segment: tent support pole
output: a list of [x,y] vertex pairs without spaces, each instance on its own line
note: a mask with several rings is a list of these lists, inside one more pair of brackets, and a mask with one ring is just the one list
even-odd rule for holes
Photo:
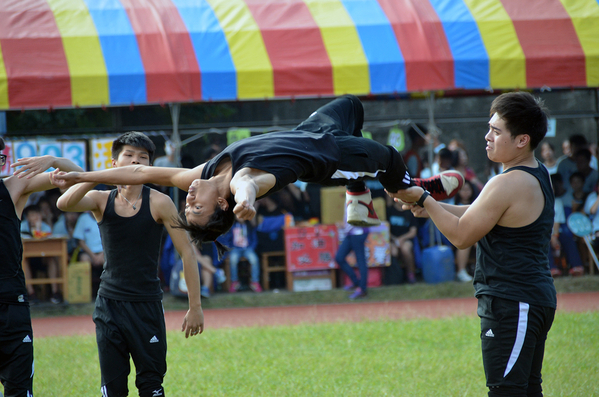
[[[170,103],[170,109],[173,127],[173,130],[171,138],[175,148],[175,161],[178,167],[181,167],[181,141],[179,131],[179,127],[180,103]],[[173,200],[178,211],[179,209],[179,190],[176,186],[173,189]]]

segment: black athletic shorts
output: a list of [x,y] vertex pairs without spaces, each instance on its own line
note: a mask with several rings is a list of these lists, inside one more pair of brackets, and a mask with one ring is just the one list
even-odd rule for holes
[[540,396],[542,390],[541,385],[542,381],[541,372],[546,338],[553,321],[555,313],[555,309],[500,298],[488,295],[481,295],[478,299],[478,308],[477,312],[481,320],[481,342],[483,362],[489,392],[489,396]]
[[25,397],[32,396],[33,367],[33,335],[31,323],[30,310],[29,305],[16,305],[0,304],[0,380],[4,387],[4,393],[5,397]]
[[136,385],[141,397],[152,396],[164,396],[162,385],[163,379],[166,372],[166,360],[167,344],[164,311],[161,301],[135,302],[111,300],[98,295],[96,301],[93,319],[96,326],[96,336],[98,348],[101,373],[102,396],[126,396],[128,391],[128,383],[127,379],[130,372],[130,357],[132,358],[136,369]]

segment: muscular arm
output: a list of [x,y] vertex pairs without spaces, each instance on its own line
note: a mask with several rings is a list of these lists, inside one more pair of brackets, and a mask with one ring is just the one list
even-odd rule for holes
[[80,182],[90,182],[115,185],[139,185],[147,183],[153,183],[165,186],[174,186],[187,191],[192,181],[201,177],[204,163],[192,169],[164,167],[157,167],[137,165],[121,167],[98,171],[88,172],[66,173],[57,173],[55,177],[59,187],[68,187]]
[[182,259],[184,275],[188,291],[189,310],[185,316],[182,325],[182,330],[185,334],[186,339],[191,335],[195,335],[195,330],[202,334],[204,327],[204,318],[201,304],[199,271],[195,254],[193,247],[184,231],[180,229],[173,227],[173,220],[177,218],[177,211],[175,205],[169,197],[161,193],[153,191],[150,199],[152,212],[156,214],[156,219],[163,223],[173,242],[173,244]]
[[66,212],[80,212],[91,211],[98,223],[102,218],[107,199],[107,192],[103,192],[92,190],[97,184],[90,182],[86,182],[73,186],[60,196],[57,202],[57,208]]

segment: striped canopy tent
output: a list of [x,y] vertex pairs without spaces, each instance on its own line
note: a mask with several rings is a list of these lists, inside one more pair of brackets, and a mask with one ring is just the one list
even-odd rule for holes
[[380,95],[437,90],[459,90],[599,87],[599,0],[165,0],[3,0],[0,12],[0,109],[87,107],[327,96],[349,93],[360,95]]

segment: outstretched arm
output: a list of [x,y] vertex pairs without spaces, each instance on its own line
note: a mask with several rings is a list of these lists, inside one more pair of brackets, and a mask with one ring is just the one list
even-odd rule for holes
[[26,177],[30,179],[39,174],[42,173],[50,168],[60,169],[64,171],[83,171],[83,169],[75,164],[70,160],[63,158],[47,155],[43,156],[22,158],[10,166],[14,168],[21,167],[14,172],[14,175],[20,178]]
[[77,183],[86,182],[92,182],[100,184],[123,185],[139,185],[147,183],[153,183],[165,186],[174,186],[187,191],[190,185],[193,180],[200,178],[203,170],[204,164],[192,169],[163,167],[158,167],[137,165],[121,167],[98,171],[86,172],[65,173],[57,172],[55,177],[59,187],[69,187]]
[[162,221],[173,242],[173,244],[182,259],[184,275],[188,292],[189,309],[184,318],[181,331],[185,333],[186,338],[202,333],[204,328],[204,317],[201,304],[200,289],[200,281],[197,261],[193,247],[184,231],[173,226],[173,222],[177,217],[177,211],[173,202],[168,196],[157,192],[152,192],[151,201],[151,207],[153,211],[157,211],[158,218]]

